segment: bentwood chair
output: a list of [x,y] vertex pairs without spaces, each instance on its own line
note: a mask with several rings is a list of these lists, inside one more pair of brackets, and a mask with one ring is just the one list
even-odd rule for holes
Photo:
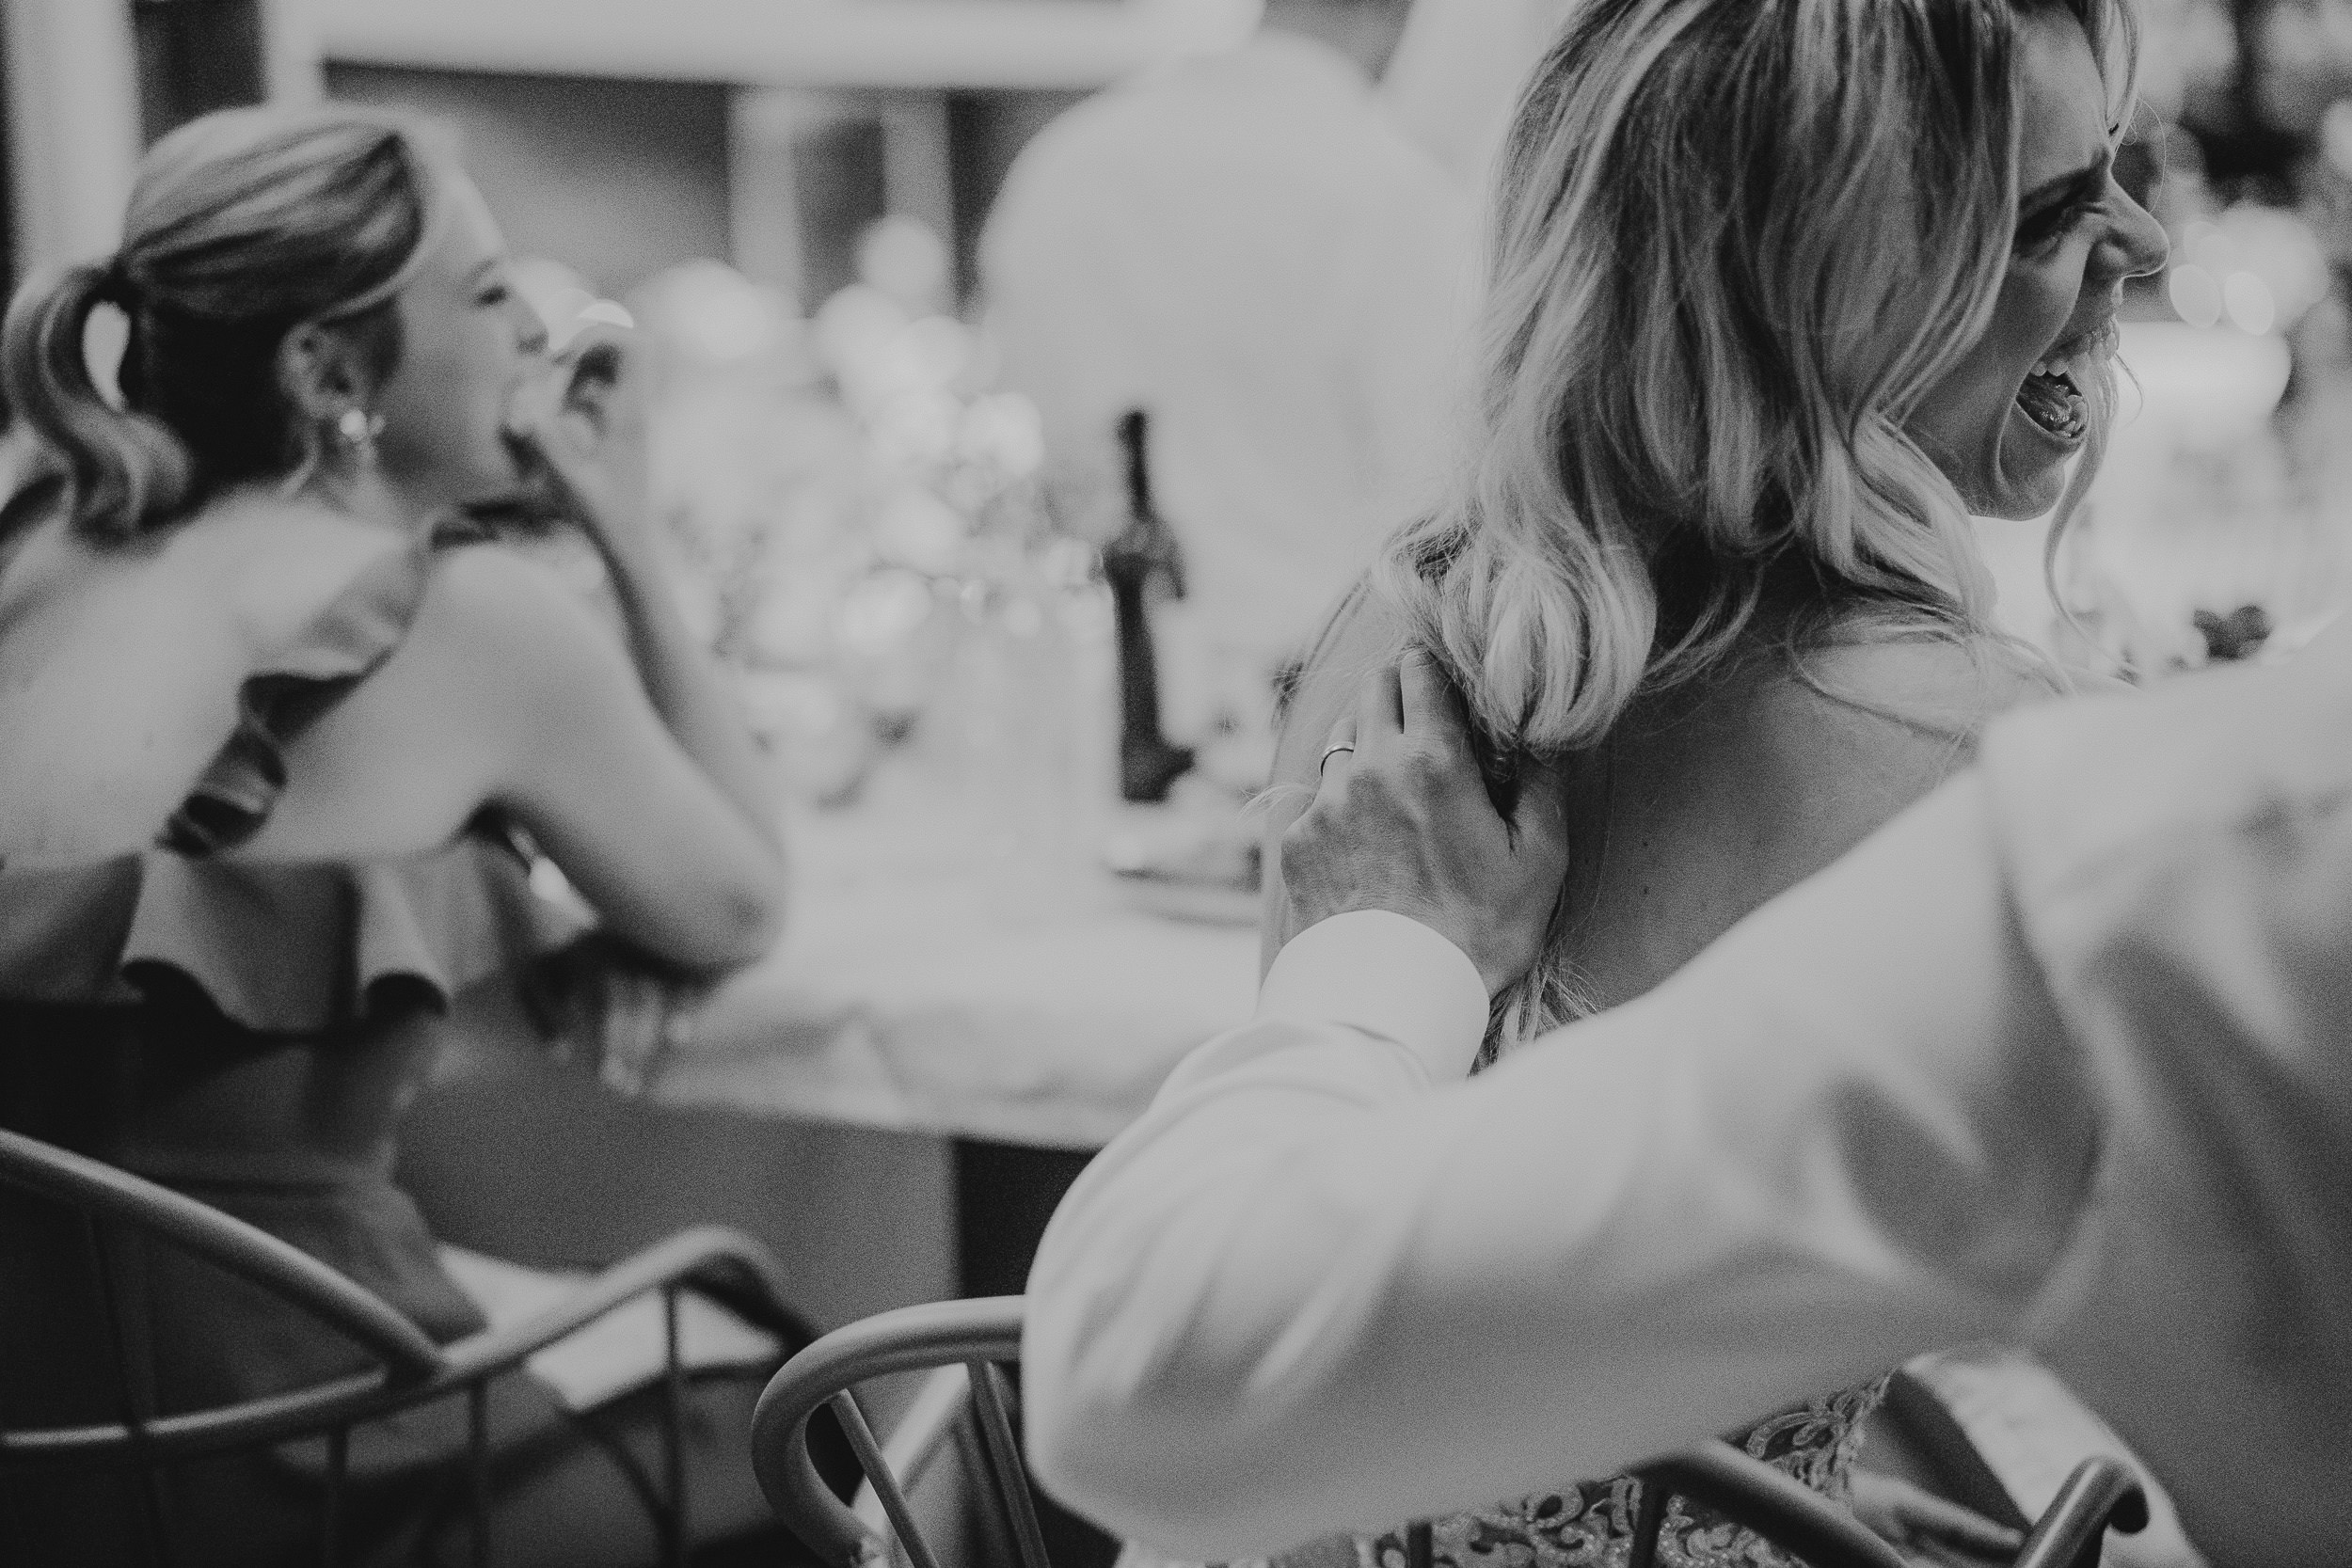
[[[754,1424],[754,1465],[762,1489],[785,1524],[830,1568],[1051,1568],[1015,1430],[1016,1395],[1004,1369],[1019,1361],[1023,1298],[997,1297],[926,1305],[882,1313],[835,1330],[801,1351],[775,1375],[760,1400]],[[1819,1568],[1908,1568],[1904,1559],[1841,1508],[1778,1470],[1718,1440],[1640,1467],[1643,1498],[1629,1568],[1652,1568],[1670,1497],[1698,1501]],[[2026,1538],[2014,1568],[2097,1568],[2106,1529],[2137,1530],[2147,1521],[2144,1496],[2127,1469],[2103,1458],[2079,1465]],[[848,1435],[868,1482],[852,1507],[840,1502],[811,1464],[805,1434],[807,1421],[820,1408],[831,1408]],[[884,1444],[876,1438],[855,1387],[877,1377],[937,1368]],[[1423,1523],[1406,1529],[1408,1568],[1431,1568],[1431,1528]]]
[[[475,1568],[493,1561],[488,1481],[489,1386],[535,1354],[634,1300],[659,1292],[663,1304],[662,1434],[666,1497],[651,1503],[665,1565],[684,1562],[690,1506],[681,1435],[685,1371],[679,1353],[679,1291],[691,1286],[790,1343],[806,1343],[810,1332],[783,1303],[774,1263],[758,1243],[732,1229],[702,1226],[671,1237],[602,1272],[563,1301],[527,1320],[443,1347],[384,1301],[307,1254],[240,1220],[117,1167],[0,1129],[0,1182],[61,1205],[80,1224],[96,1289],[116,1345],[117,1421],[72,1428],[0,1429],[0,1488],[44,1469],[128,1470],[137,1474],[149,1560],[162,1566],[174,1561],[172,1527],[161,1477],[176,1464],[324,1437],[326,1460],[318,1560],[331,1568],[338,1559],[350,1434],[357,1425],[446,1400],[467,1401],[469,1544]],[[105,1239],[121,1228],[141,1232],[249,1282],[346,1337],[377,1365],[320,1385],[226,1406],[164,1413],[146,1407],[122,1353],[130,1330]]]

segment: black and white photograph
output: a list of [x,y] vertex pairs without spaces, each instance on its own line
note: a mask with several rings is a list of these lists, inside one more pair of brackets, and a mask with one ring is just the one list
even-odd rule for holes
[[2343,1568],[2352,1529],[2352,0],[0,0],[0,1568]]

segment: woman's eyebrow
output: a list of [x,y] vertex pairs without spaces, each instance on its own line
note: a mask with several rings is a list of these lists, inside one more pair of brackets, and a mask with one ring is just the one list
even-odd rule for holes
[[2096,156],[2080,167],[2046,181],[2024,195],[2020,200],[2020,209],[2028,210],[2047,203],[2059,196],[2069,194],[2080,187],[2101,182],[2105,179],[2112,159],[2112,150],[2103,149]]

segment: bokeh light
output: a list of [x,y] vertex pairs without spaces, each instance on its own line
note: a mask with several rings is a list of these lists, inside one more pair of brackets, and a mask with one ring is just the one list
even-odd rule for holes
[[2173,267],[2168,281],[2168,293],[2175,312],[2185,324],[2200,327],[2211,327],[2219,321],[2224,306],[2221,286],[2212,274],[2201,266],[2191,262]]

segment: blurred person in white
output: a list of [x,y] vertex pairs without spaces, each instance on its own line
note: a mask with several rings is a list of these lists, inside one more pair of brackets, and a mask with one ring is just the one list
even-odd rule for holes
[[[1969,515],[2042,516],[2090,482],[2104,436],[2121,283],[2162,263],[2163,232],[2114,181],[2112,155],[2131,106],[2135,40],[2127,7],[2098,0],[1587,0],[1532,77],[1501,159],[1468,449],[1438,506],[1399,531],[1313,650],[1281,736],[1267,830],[1266,958],[1291,934],[1279,882],[1279,834],[1310,798],[1360,676],[1413,643],[1431,649],[1471,705],[1483,764],[1504,797],[1524,779],[1563,811],[1576,842],[1549,945],[1498,1006],[1489,1053],[1648,991],[1747,913],[1831,862],[1965,765],[1987,721],[2009,705],[2068,689],[2069,676],[1997,630]],[[1624,1551],[1631,1480],[1556,1470],[1551,1490],[1437,1522],[1439,1560],[1468,1565],[1498,1540],[1574,1558]],[[1743,1429],[1749,1450],[1834,1498],[1848,1496],[1863,1423],[1882,1400],[1884,1367]],[[1671,1521],[1693,1539],[1719,1528],[1697,1510]]]
[[1541,794],[1502,818],[1482,784],[1457,699],[1418,651],[1368,680],[1312,801],[1283,845],[1291,939],[1267,974],[1255,1017],[1181,1064],[1148,1114],[1094,1161],[1053,1220],[1030,1280],[1024,1403],[1034,1466],[1055,1494],[1123,1531],[1216,1560],[1336,1530],[1374,1530],[1573,1473],[1601,1473],[1750,1423],[1931,1346],[1993,1338],[2027,1340],[2167,1478],[2182,1526],[2217,1568],[2341,1562],[2352,1522],[2352,635],[2336,630],[2288,665],[2193,675],[2152,694],[2054,703],[1996,723],[1974,767],[1821,874],[1771,903],[1642,1000],[1557,1031],[1472,1078],[1490,1003],[1541,955],[1573,834]]
[[1506,132],[1518,93],[1575,7],[1577,0],[1416,0],[1405,32],[1378,89],[1402,126],[1430,150],[1467,187],[1483,187]]
[[[19,422],[0,562],[0,1124],[123,1166],[238,1216],[354,1278],[441,1343],[480,1333],[511,1304],[487,1288],[548,1281],[443,1248],[394,1176],[399,1123],[471,999],[580,948],[578,915],[532,893],[515,830],[525,832],[599,916],[604,936],[678,972],[710,975],[764,955],[784,917],[784,861],[765,768],[705,654],[679,620],[646,499],[642,420],[625,341],[607,338],[550,363],[543,326],[514,289],[501,230],[456,159],[405,120],[366,110],[223,111],[174,131],[143,159],[115,255],[29,280],[8,310],[0,366]],[[634,1564],[657,1555],[660,1411],[655,1361],[601,1369],[607,1399],[533,1372],[499,1381],[488,1401],[489,1498],[505,1563]],[[148,1256],[125,1307],[157,1335],[138,1395],[162,1412],[267,1397],[362,1370],[370,1359],[338,1333],[167,1249]],[[34,1426],[113,1419],[117,1405],[76,1233],[40,1203],[0,1193],[0,1410]],[[455,1561],[467,1550],[466,1414],[446,1403],[356,1429],[341,1517],[352,1562]],[[208,1459],[170,1473],[178,1549],[220,1560],[279,1562],[313,1549],[326,1489],[314,1447]],[[753,1401],[794,1325],[767,1322],[784,1341],[695,1379],[682,1417],[697,1543],[772,1529],[743,1455]],[[9,1480],[0,1508],[35,1561],[131,1561],[137,1488],[114,1475]],[[577,520],[600,554],[627,636],[612,637],[550,571],[485,537],[474,517],[525,500]],[[98,309],[128,323],[116,388],[93,381],[87,346]]]
[[1049,493],[1064,526],[1096,540],[1115,535],[1127,518],[1118,421],[1131,408],[1147,412],[1154,499],[1184,551],[1189,596],[1163,624],[1174,738],[1200,741],[1223,723],[1257,737],[1261,784],[1275,674],[1297,657],[1321,617],[1393,527],[1433,499],[1474,277],[1474,229],[1468,193],[1396,122],[1373,89],[1406,24],[1411,0],[1269,0],[1257,34],[1234,52],[1174,65],[1100,94],[1046,127],[1017,158],[988,225],[981,254],[989,318],[1008,386],[1031,397],[1042,414]]

